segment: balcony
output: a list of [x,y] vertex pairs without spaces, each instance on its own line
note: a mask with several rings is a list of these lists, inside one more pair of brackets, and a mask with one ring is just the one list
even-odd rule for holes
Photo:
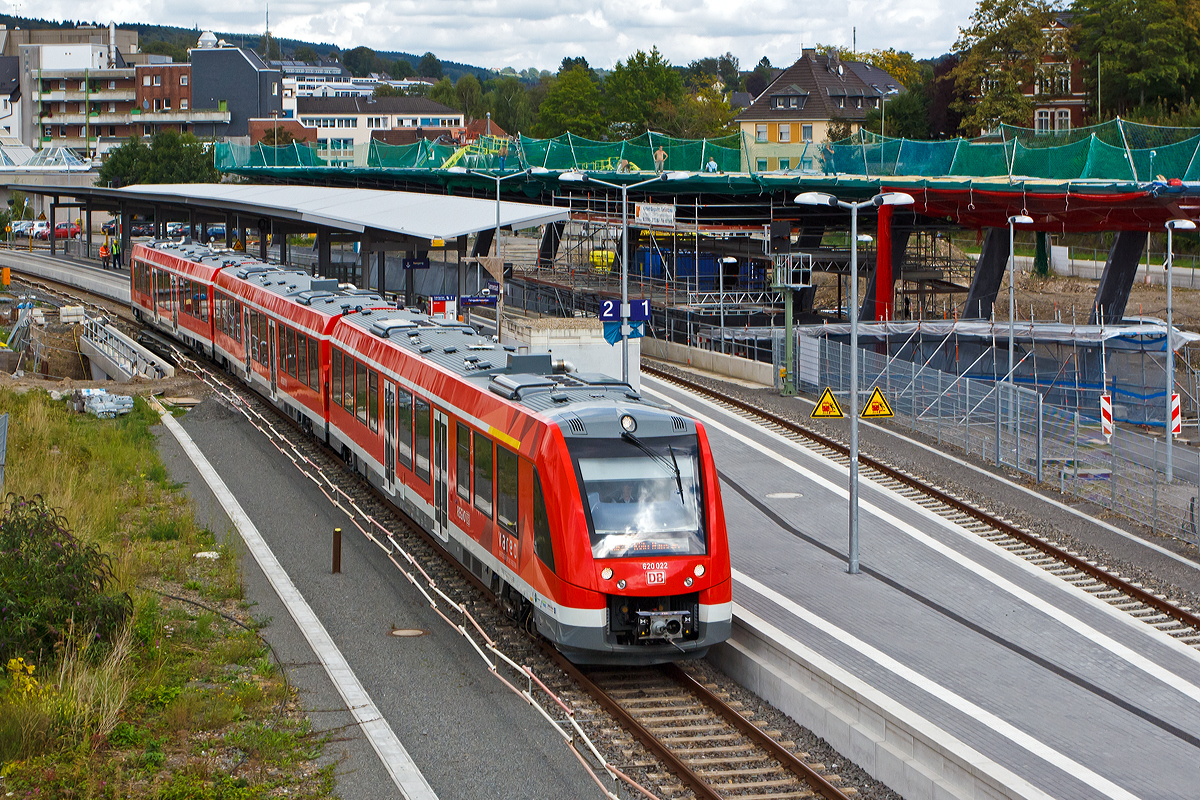
[[140,110],[135,110],[138,123],[149,124],[208,123],[230,123],[232,114],[228,110],[206,109],[189,109],[185,110],[175,109],[160,111],[148,111]]
[[94,102],[131,102],[136,100],[137,93],[135,88],[126,88],[110,89],[104,88],[93,91],[89,94],[89,99]]

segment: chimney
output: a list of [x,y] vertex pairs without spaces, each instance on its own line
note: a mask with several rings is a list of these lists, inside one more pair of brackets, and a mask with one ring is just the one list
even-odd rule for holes
[[116,68],[117,64],[116,58],[115,35],[115,21],[110,21],[108,51],[109,68]]
[[816,55],[816,48],[802,48],[802,57],[811,59],[815,59]]

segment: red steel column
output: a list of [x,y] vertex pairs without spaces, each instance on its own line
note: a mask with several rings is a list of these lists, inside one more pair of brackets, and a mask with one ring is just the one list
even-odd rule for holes
[[878,223],[876,257],[875,296],[875,312],[873,318],[877,321],[893,319],[893,302],[894,288],[892,268],[892,205],[883,205],[878,208]]

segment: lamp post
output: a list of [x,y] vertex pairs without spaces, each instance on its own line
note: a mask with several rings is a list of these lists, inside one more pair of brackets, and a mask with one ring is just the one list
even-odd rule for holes
[[500,185],[503,181],[520,177],[528,178],[532,174],[549,172],[541,167],[530,167],[514,173],[503,175],[497,171],[493,174],[486,171],[473,169],[468,167],[455,166],[446,169],[448,173],[465,175],[474,174],[485,176],[495,180],[496,188],[496,222],[494,234],[494,246],[500,272],[499,276],[502,289],[497,297],[496,318],[496,335],[498,339],[502,337],[503,281],[503,262],[500,247],[501,221],[501,190]]
[[668,180],[679,180],[691,177],[691,172],[666,172],[650,179],[631,184],[620,184],[612,183],[595,178],[587,173],[576,171],[569,171],[560,174],[559,181],[589,183],[594,183],[620,190],[622,199],[622,248],[621,271],[621,327],[622,349],[622,381],[629,383],[629,361],[628,342],[630,309],[628,299],[628,217],[627,210],[629,190]]
[[1007,220],[1010,234],[1009,251],[1009,332],[1008,347],[1009,351],[1008,366],[1008,383],[1014,383],[1014,364],[1015,346],[1014,342],[1015,322],[1015,240],[1014,225],[1019,224],[1027,225],[1033,223],[1033,219],[1026,215],[1012,215]]
[[1174,380],[1174,362],[1172,313],[1173,232],[1177,230],[1190,231],[1197,229],[1195,223],[1187,219],[1171,219],[1164,224],[1167,230],[1166,282],[1167,292],[1166,315],[1166,373],[1167,377],[1166,390],[1166,416],[1165,421],[1166,457],[1166,481],[1173,482],[1172,446],[1173,426],[1172,412],[1173,408]]
[[859,574],[858,464],[859,460],[858,445],[858,318],[857,259],[857,218],[859,209],[889,205],[911,205],[914,201],[913,196],[899,192],[885,192],[858,203],[843,202],[831,195],[817,192],[807,192],[795,196],[794,202],[804,205],[836,207],[849,210],[851,214],[851,244],[850,305],[849,309],[851,324],[850,359],[850,387],[848,408],[850,420],[849,531],[848,560],[848,573]]

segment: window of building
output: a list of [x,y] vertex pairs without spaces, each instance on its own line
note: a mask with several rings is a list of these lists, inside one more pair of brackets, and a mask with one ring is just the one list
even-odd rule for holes
[[116,113],[116,104],[110,102],[108,105],[108,109],[109,113]]
[[115,90],[116,88],[116,81],[114,80],[110,80],[109,83],[109,87],[108,85],[109,90]]
[[790,142],[790,132],[791,128],[790,124],[779,124],[778,131],[778,141],[782,143],[786,143]]
[[496,518],[502,527],[514,536],[518,536],[519,462],[518,455],[502,446],[497,446],[496,458],[497,487],[496,498]]
[[163,99],[163,110],[171,110],[171,99],[168,97]]
[[767,125],[765,124],[756,124],[756,141],[761,142],[765,142],[768,140]]
[[151,86],[151,76],[145,75],[143,78],[143,86]]
[[116,126],[109,126],[108,130],[108,134],[110,137],[114,137],[117,135],[116,130]]
[[189,100],[186,98],[180,98],[180,110],[187,110],[189,107]]
[[59,82],[59,90],[63,90],[65,91],[67,87],[67,83],[64,79]]
[[484,434],[476,432],[474,436],[473,468],[474,480],[474,503],[476,508],[488,518],[492,518],[493,484],[493,448],[492,441]]
[[1060,131],[1069,131],[1071,128],[1071,117],[1069,109],[1057,109],[1055,119],[1055,130]]
[[1038,132],[1047,132],[1050,130],[1051,120],[1051,111],[1044,109],[1036,111],[1035,127]]
[[161,101],[158,97],[153,100],[153,110],[156,112],[160,111],[161,107]]
[[180,86],[189,86],[189,77],[186,73],[180,76]]
[[468,427],[459,422],[456,426],[456,484],[459,497],[465,501],[469,502],[471,498],[470,487],[471,465],[470,456],[470,432]]
[[60,131],[60,137],[65,138],[67,135],[67,126],[63,125],[65,126],[61,126]]
[[779,170],[790,170],[790,159],[786,158],[779,158]]
[[813,126],[810,124],[805,124],[801,126],[801,140],[804,142],[813,142]]
[[87,88],[86,81],[80,81],[79,91],[83,92],[87,91]]
[[48,138],[53,136],[53,126],[45,126],[44,131],[43,137]]
[[144,124],[144,131],[143,136],[152,136],[153,132],[153,127],[149,124]]
[[427,483],[430,479],[430,404],[426,401],[417,396],[414,401],[415,455],[415,472],[418,478]]
[[763,172],[767,171],[768,167],[768,160],[764,158],[756,159],[756,170],[759,172]]
[[153,86],[161,86],[161,81],[162,75],[153,75]]
[[814,170],[814,164],[813,159],[807,158],[802,160],[801,165],[802,170]]
[[278,96],[278,82],[272,82],[272,96]]

